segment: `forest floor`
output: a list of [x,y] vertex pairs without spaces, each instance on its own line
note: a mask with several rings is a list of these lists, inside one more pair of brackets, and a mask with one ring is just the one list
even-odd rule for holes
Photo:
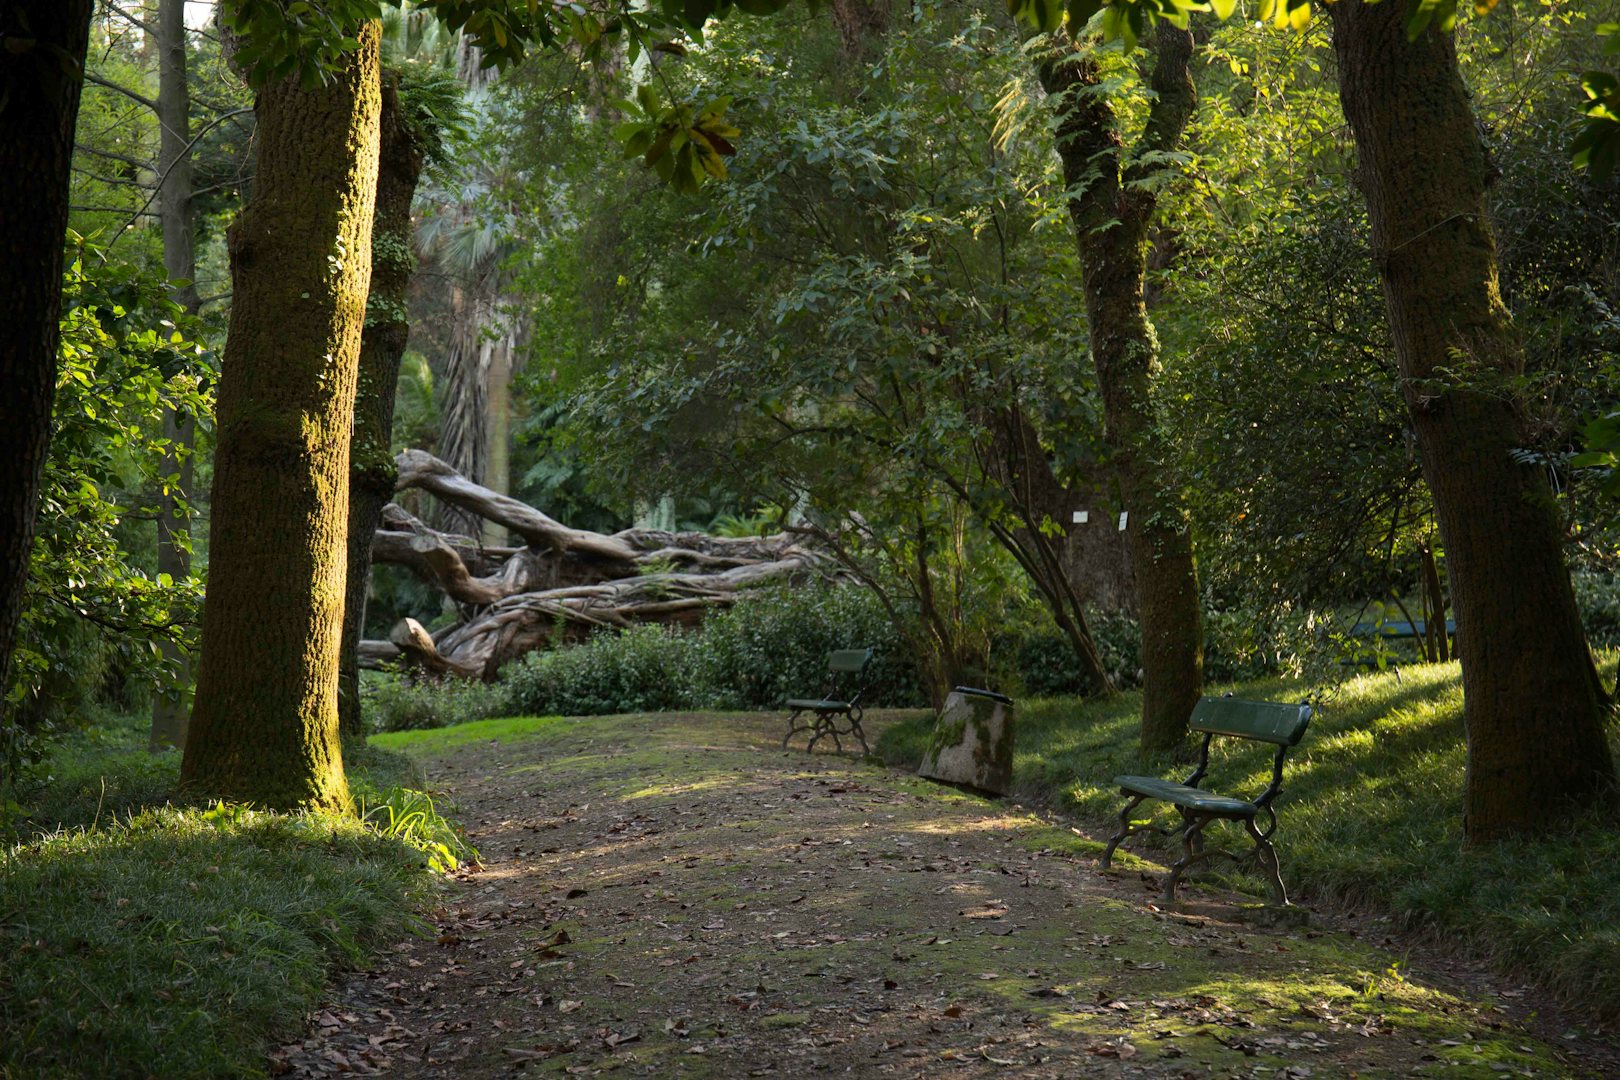
[[[1198,889],[1173,911],[1157,905],[1157,867],[1125,857],[1110,874],[1095,869],[1096,840],[1010,803],[980,799],[847,757],[780,750],[781,717],[700,715],[494,721],[380,739],[421,758],[434,786],[452,800],[483,860],[445,882],[430,925],[336,985],[302,1040],[274,1050],[268,1067],[278,1075],[719,1077],[1218,1077],[1581,1076],[1606,1072],[1604,1061],[1576,1063],[1557,1047],[1557,1028],[1527,1009],[1535,994],[1402,944],[1377,928],[1313,913],[1303,924],[1261,926],[1253,902]],[[1287,871],[1286,811],[1280,844]]]

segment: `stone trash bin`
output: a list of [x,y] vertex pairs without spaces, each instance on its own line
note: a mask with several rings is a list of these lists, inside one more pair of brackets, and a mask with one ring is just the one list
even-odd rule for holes
[[996,794],[1006,794],[1011,785],[1015,729],[1013,700],[1004,695],[987,690],[958,686],[948,696],[936,722],[933,736],[917,774],[923,777],[966,786]]

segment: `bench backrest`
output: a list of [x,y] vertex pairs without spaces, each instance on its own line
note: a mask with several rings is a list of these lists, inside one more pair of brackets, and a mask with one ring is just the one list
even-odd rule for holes
[[1257,740],[1289,747],[1297,745],[1305,734],[1312,714],[1311,706],[1303,704],[1284,704],[1223,697],[1204,697],[1198,703],[1191,717],[1190,728],[1196,732]]
[[873,657],[873,650],[869,648],[863,650],[857,649],[835,650],[828,655],[828,671],[833,673],[848,674],[858,674],[864,671]]

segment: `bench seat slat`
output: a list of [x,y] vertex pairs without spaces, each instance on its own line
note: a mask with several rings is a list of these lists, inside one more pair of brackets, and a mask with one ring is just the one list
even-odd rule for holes
[[1252,802],[1211,793],[1200,789],[1153,777],[1123,775],[1114,777],[1114,783],[1127,793],[1149,797],[1200,812],[1240,818],[1256,816],[1258,809]]
[[790,699],[784,703],[787,709],[793,709],[824,712],[848,712],[852,706],[849,702],[829,699]]

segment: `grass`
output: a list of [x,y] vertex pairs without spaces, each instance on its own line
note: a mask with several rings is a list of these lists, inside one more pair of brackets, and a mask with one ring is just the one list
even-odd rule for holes
[[355,965],[375,944],[396,939],[409,928],[426,861],[447,843],[443,820],[423,814],[409,787],[420,783],[416,766],[402,755],[367,748],[352,755],[351,782],[373,808],[396,807],[394,836],[357,820],[172,804],[179,755],[148,755],[139,722],[126,721],[72,737],[56,751],[33,786],[20,793],[26,816],[0,855],[0,1029],[0,1077],[155,1076],[171,1078],[263,1075],[268,1041],[296,1036],[335,966]]
[[[1491,958],[1502,970],[1530,977],[1559,995],[1611,1016],[1620,1014],[1620,831],[1611,817],[1594,818],[1538,841],[1514,841],[1483,852],[1462,849],[1461,802],[1466,753],[1458,666],[1454,664],[1407,666],[1399,683],[1392,672],[1357,676],[1338,686],[1317,709],[1310,733],[1288,760],[1277,841],[1290,890],[1317,901],[1389,912],[1409,926],[1438,931]],[[1165,759],[1144,761],[1136,746],[1139,695],[1123,694],[1110,701],[1036,700],[1019,703],[1014,785],[1017,796],[1058,807],[1110,833],[1123,801],[1110,781],[1116,774],[1145,772],[1179,778],[1189,767]],[[1223,751],[1219,739],[1208,786],[1227,793],[1258,793],[1269,779],[1270,759],[1264,750]],[[932,721],[922,718],[896,724],[882,735],[877,752],[891,765],[915,767],[927,744]],[[1239,697],[1298,701],[1302,685],[1272,680],[1232,687]],[[1263,895],[1258,878],[1239,883]]]

